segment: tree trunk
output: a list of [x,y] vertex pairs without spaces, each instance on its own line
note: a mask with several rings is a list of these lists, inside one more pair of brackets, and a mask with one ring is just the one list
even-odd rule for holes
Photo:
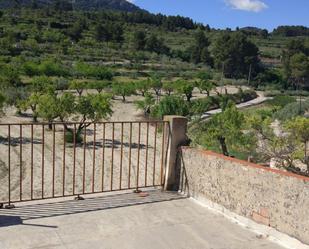
[[223,155],[228,156],[229,156],[229,155],[225,139],[224,137],[219,137],[218,139],[220,144]]
[[124,94],[122,97],[122,102],[125,102],[126,100],[126,98]]

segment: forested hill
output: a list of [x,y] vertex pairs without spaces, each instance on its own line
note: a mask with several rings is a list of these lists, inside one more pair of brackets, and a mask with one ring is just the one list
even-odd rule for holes
[[142,11],[139,7],[125,0],[0,0],[0,8],[13,8],[19,6],[19,7],[42,8],[49,6],[56,6],[60,9],[67,10],[72,10],[73,8],[77,10],[84,10],[88,11],[95,10],[116,10],[129,12]]

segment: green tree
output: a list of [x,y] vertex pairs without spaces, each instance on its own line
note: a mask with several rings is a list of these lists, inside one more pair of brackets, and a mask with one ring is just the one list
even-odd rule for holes
[[74,23],[67,31],[67,33],[73,41],[78,42],[82,37],[82,33],[84,29],[84,26],[81,20],[80,20],[76,22],[74,22]]
[[233,148],[246,146],[248,142],[248,136],[245,135],[242,130],[243,130],[245,122],[244,114],[238,111],[235,105],[230,103],[222,112],[213,116],[203,127],[204,136],[203,139],[208,146],[212,147],[218,145],[220,146],[221,150],[224,155],[228,156],[230,155],[229,151],[229,147]]
[[200,93],[203,93],[203,91],[206,91],[208,97],[209,95],[210,97],[210,92],[215,88],[215,84],[211,81],[212,77],[209,73],[205,72],[204,72],[197,74],[198,80],[196,82],[196,87],[199,89]]
[[93,81],[95,82],[91,82],[87,84],[90,89],[96,89],[98,93],[100,93],[104,90],[109,89],[107,88],[111,88],[111,84],[112,85],[110,81]]
[[82,81],[74,80],[72,81],[71,81],[69,85],[69,89],[74,90],[78,93],[79,96],[83,96],[82,95],[85,89],[89,88],[88,87],[87,83]]
[[109,117],[112,113],[112,111],[111,106],[112,108],[110,96],[105,94],[94,94],[96,95],[88,94],[90,95],[78,97],[76,102],[75,111],[78,115],[76,116],[80,118],[79,124],[77,129],[77,133],[80,133],[84,128],[89,126],[90,125],[89,121],[92,122],[97,122],[103,119],[105,119]]
[[[307,88],[309,87],[309,82],[308,84],[309,76],[309,57],[307,56],[303,53],[297,53],[290,58],[290,63],[291,77],[299,86],[302,85]],[[307,86],[306,84],[307,81]]]
[[302,144],[303,151],[304,151],[302,160],[307,166],[307,171],[309,174],[309,119],[304,117],[295,117],[297,118],[288,121],[285,126],[288,130],[294,137],[294,138]]
[[0,92],[0,115],[3,115],[3,109],[6,99],[4,95],[2,95],[4,94]]
[[135,50],[143,50],[145,49],[146,41],[146,33],[143,31],[137,30],[139,31],[134,32],[133,37],[133,45]]
[[132,96],[130,95],[135,94],[135,87],[133,83],[119,83],[117,82],[112,84],[112,90],[115,95],[118,95],[122,97],[122,101],[125,102],[127,96]]
[[38,106],[37,111],[37,115],[47,121],[49,125],[49,129],[51,130],[53,121],[58,117],[58,109],[59,105],[58,100],[55,94],[44,94],[40,96],[39,96],[37,104]]
[[112,38],[112,34],[109,29],[107,25],[105,24],[98,24],[95,29],[95,37],[97,41],[102,42],[109,42]]
[[26,110],[29,108],[31,109],[33,117],[33,122],[37,122],[38,120],[39,113],[38,112],[38,105],[40,104],[40,100],[41,96],[45,94],[49,94],[53,95],[55,91],[55,88],[52,81],[47,77],[45,76],[40,76],[34,78],[31,83],[30,89],[30,93],[31,93],[28,98],[21,102],[20,105],[22,109]]
[[241,32],[225,32],[218,37],[214,45],[213,52],[215,63],[215,67],[220,70],[224,69],[223,72],[226,77],[233,78],[240,78],[247,77],[251,67],[251,75],[254,76],[258,73],[260,69],[259,58],[259,50],[257,46],[249,40],[247,36]]
[[145,49],[151,52],[154,52],[158,54],[169,54],[169,48],[166,46],[163,38],[158,38],[155,34],[151,34],[146,40]]
[[209,52],[208,48],[210,44],[209,40],[208,39],[205,34],[205,33],[202,29],[198,29],[194,35],[194,45],[190,48],[191,54],[191,60],[195,63],[201,63],[201,62],[206,64],[212,66],[213,62],[212,63],[213,60]]
[[149,80],[140,80],[142,81],[135,82],[135,89],[141,93],[143,97],[144,95],[145,97],[145,95],[149,90],[151,86]]
[[190,102],[193,95],[194,85],[192,83],[180,80],[179,80],[176,82],[175,83],[177,91],[179,94],[183,94],[185,95],[188,102]]
[[153,97],[150,93],[146,93],[144,98],[143,100],[139,100],[135,101],[135,104],[137,108],[143,110],[144,115],[145,117],[150,115],[152,109],[155,104],[155,101]]
[[167,95],[171,95],[174,90],[175,90],[177,82],[164,82],[162,87],[163,91],[165,91]]
[[151,87],[155,93],[156,94],[157,102],[159,101],[163,85],[161,77],[158,75],[151,75],[153,76],[149,79]]

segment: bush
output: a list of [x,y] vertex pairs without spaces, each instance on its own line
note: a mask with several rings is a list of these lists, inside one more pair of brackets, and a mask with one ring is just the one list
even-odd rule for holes
[[173,95],[171,96],[167,96],[163,97],[159,103],[153,107],[152,114],[152,116],[158,118],[162,119],[165,115],[176,115],[185,116],[189,115],[190,111],[189,105],[188,102],[184,100],[181,96]]
[[309,100],[302,102],[301,107],[299,102],[296,102],[288,104],[285,107],[278,111],[274,114],[274,118],[281,120],[286,120],[291,119],[295,117],[304,115],[308,110],[309,112]]
[[[65,138],[66,143],[74,143],[74,134],[73,130],[70,129],[66,131]],[[78,145],[78,143],[82,143],[83,142],[83,138],[81,134],[81,132],[76,132],[75,137],[75,141]]]
[[293,97],[285,95],[279,95],[277,96],[276,96],[272,99],[267,101],[266,103],[272,106],[278,107],[282,108],[291,103],[297,102],[296,101],[295,97]]
[[207,98],[197,99],[193,101],[192,101],[190,109],[190,113],[193,115],[201,115],[208,111],[213,104],[214,104],[212,100],[213,100],[212,98],[208,97]]
[[55,86],[56,90],[65,90],[69,89],[69,81],[67,79],[63,78],[59,78],[55,80]]

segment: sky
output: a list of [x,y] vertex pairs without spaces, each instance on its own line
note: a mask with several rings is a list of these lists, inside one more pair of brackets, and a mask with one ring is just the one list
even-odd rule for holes
[[279,25],[298,25],[309,26],[309,0],[127,0],[136,4],[136,5],[153,13],[160,13],[168,15],[179,15],[191,17],[194,21],[209,25],[215,28],[231,28],[251,26],[272,30]]

